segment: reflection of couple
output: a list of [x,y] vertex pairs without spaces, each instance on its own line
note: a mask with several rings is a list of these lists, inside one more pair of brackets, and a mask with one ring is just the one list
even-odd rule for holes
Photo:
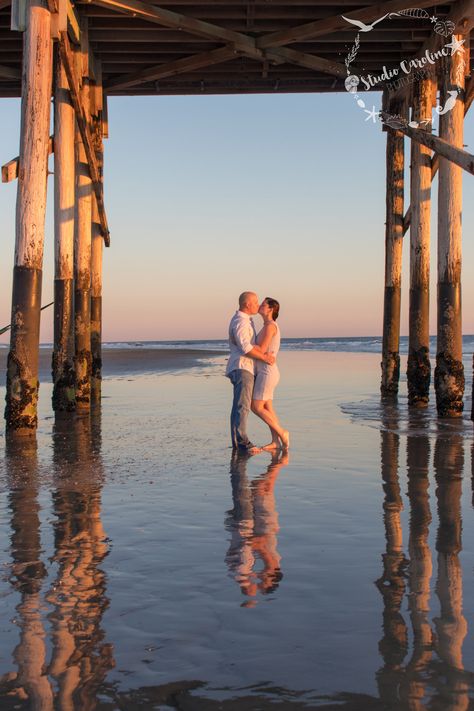
[[288,462],[288,452],[272,451],[272,461],[265,472],[250,482],[247,475],[247,463],[251,453],[233,451],[231,462],[231,479],[233,506],[226,521],[226,527],[231,533],[230,545],[226,555],[226,561],[229,571],[240,587],[242,594],[249,598],[243,606],[252,608],[256,603],[258,593],[266,595],[275,591],[282,577],[280,565],[280,557],[277,547],[277,535],[279,528],[274,491],[276,480],[280,471]]
[[[273,406],[273,393],[280,377],[276,359],[280,345],[280,331],[276,322],[279,312],[279,303],[274,299],[266,297],[260,305],[256,294],[252,292],[243,292],[239,298],[239,309],[232,317],[229,328],[230,357],[227,364],[226,375],[231,380],[234,390],[231,417],[232,448],[255,453],[261,449],[272,450],[289,447],[289,432],[281,427]],[[261,448],[255,447],[249,439],[246,430],[248,416],[250,409],[269,426],[272,438],[270,443]],[[265,322],[257,336],[251,315],[260,314]]]

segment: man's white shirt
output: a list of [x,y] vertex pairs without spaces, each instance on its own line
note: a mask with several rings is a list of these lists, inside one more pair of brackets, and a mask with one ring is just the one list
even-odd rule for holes
[[226,369],[226,377],[234,370],[239,369],[247,370],[253,374],[255,373],[255,363],[254,359],[245,355],[254,347],[256,340],[256,330],[252,318],[247,314],[238,310],[231,319],[229,327],[229,340],[230,354]]

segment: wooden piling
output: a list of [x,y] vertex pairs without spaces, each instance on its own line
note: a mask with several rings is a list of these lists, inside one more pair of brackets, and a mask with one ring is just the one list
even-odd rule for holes
[[[89,409],[90,405],[91,377],[91,313],[90,308],[91,286],[91,233],[92,185],[86,153],[79,128],[76,121],[75,145],[76,151],[76,198],[74,252],[74,267],[75,289],[74,295],[75,317],[74,321],[75,349],[76,404],[78,409]],[[86,116],[86,121],[90,125],[89,98],[89,85],[86,41],[80,51],[82,55],[82,76],[81,99]]]
[[[412,140],[411,145],[410,189],[411,209],[410,236],[410,285],[409,308],[409,342],[407,372],[408,400],[411,406],[426,407],[429,400],[429,390],[431,375],[431,368],[429,354],[429,302],[431,189],[431,152],[426,146]],[[412,120],[419,122],[431,118],[433,98],[436,87],[433,78],[426,78],[414,84]],[[431,131],[431,123],[422,124],[425,131]]]
[[101,339],[102,335],[102,267],[103,239],[100,227],[99,215],[96,201],[93,198],[92,211],[92,251],[91,274],[91,342],[92,364],[91,392],[92,402],[96,403],[100,402],[101,396],[102,364]]
[[39,336],[45,215],[46,201],[52,66],[51,16],[45,0],[27,0],[23,55],[21,118],[19,169],[16,214],[16,235],[13,280],[10,351],[8,356],[6,404],[5,415],[7,429],[22,434],[34,432],[37,422]]
[[[401,280],[403,236],[404,202],[404,137],[402,132],[389,129],[387,133],[386,156],[386,213],[385,246],[385,281],[383,326],[381,395],[386,396],[396,396],[398,391],[400,368],[399,346],[400,326]],[[403,116],[407,113],[404,99],[398,99],[388,102],[386,91],[384,97],[384,107],[392,114]]]
[[[102,273],[103,239],[98,204],[94,193],[92,201],[92,249],[91,272],[91,348],[92,358],[91,391],[92,403],[97,404],[101,399],[102,364],[102,351],[101,347],[102,329]],[[93,119],[93,140],[101,175],[103,190],[103,133],[102,110],[102,89],[99,77],[94,88],[95,101],[94,102],[96,115]]]
[[[462,203],[462,168],[440,156],[439,163],[438,204],[438,294],[437,349],[435,375],[435,384],[437,407],[439,416],[461,416],[463,409],[463,397],[465,384],[462,357],[461,286],[461,225]],[[450,96],[449,92],[457,91],[458,87],[463,91],[457,95],[455,106],[451,110],[440,116],[439,135],[454,146],[463,147],[464,100],[463,95],[465,80],[462,64],[464,60],[462,52],[457,52],[445,59],[440,79],[440,102],[443,107]],[[452,39],[463,40],[463,35],[454,35]]]
[[58,50],[55,59],[54,163],[55,207],[55,267],[54,344],[52,364],[53,388],[52,403],[55,410],[70,411],[75,409],[74,336],[74,223],[75,181],[75,159],[74,144],[75,118],[65,71]]

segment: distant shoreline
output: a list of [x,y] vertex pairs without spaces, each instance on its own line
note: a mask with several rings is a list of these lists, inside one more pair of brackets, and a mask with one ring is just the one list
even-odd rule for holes
[[[103,377],[113,377],[131,374],[178,371],[201,365],[203,360],[225,355],[222,351],[201,350],[193,349],[180,349],[145,348],[126,348],[104,349],[102,353],[103,363]],[[52,348],[41,348],[39,360],[39,376],[40,382],[51,382],[51,370]],[[6,373],[8,349],[1,349],[0,354],[0,372]]]

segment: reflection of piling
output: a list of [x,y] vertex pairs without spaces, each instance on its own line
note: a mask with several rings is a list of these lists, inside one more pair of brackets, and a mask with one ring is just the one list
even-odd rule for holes
[[[407,377],[409,404],[424,408],[428,404],[431,367],[429,356],[429,297],[430,251],[431,185],[431,151],[419,142],[411,141],[410,199],[411,209],[410,232],[410,295],[409,318],[409,344]],[[419,123],[425,119],[431,119],[433,98],[435,93],[435,85],[431,77],[415,83],[414,90],[412,118]],[[431,122],[423,126],[424,130],[431,131]]]
[[108,672],[114,665],[111,645],[105,642],[101,622],[103,614],[108,605],[105,576],[99,565],[107,554],[108,549],[101,521],[101,495],[100,426],[99,413],[94,411],[91,417],[78,418],[68,424],[67,420],[56,419],[54,434],[55,491],[53,495],[54,512],[56,516],[55,528],[55,550],[54,559],[58,566],[58,574],[47,598],[53,609],[51,614],[53,651],[49,672],[56,681],[58,688],[58,699],[61,708],[74,708],[75,702],[83,709],[94,709],[97,690]]
[[[377,674],[377,681],[382,702],[392,703],[397,696],[403,670],[402,664],[408,649],[407,626],[400,611],[405,589],[405,570],[407,562],[403,553],[403,544],[400,514],[403,508],[398,475],[399,451],[399,434],[391,429],[383,429],[381,433],[381,472],[385,496],[383,505],[386,542],[386,551],[383,555],[383,574],[376,584],[383,598],[383,636],[378,646],[385,665]],[[393,428],[397,426],[397,412],[391,412],[384,417],[384,426]]]
[[410,525],[409,548],[410,561],[408,570],[409,590],[410,594],[408,602],[413,633],[413,653],[406,669],[406,679],[404,683],[403,696],[407,699],[409,708],[414,710],[425,708],[422,702],[425,692],[425,673],[432,657],[432,648],[433,636],[429,620],[430,598],[430,583],[432,572],[432,558],[428,540],[431,517],[429,502],[429,471],[430,443],[428,436],[407,436],[407,457],[408,495],[410,503]]
[[[385,282],[383,327],[381,392],[383,396],[396,395],[398,391],[400,366],[399,345],[400,327],[401,278],[404,208],[404,135],[399,131],[389,130],[387,134],[386,153],[386,216],[385,239]],[[384,93],[384,100],[387,110],[392,114],[405,114],[405,102],[392,100],[387,106],[387,93]]]
[[436,591],[440,604],[440,617],[435,620],[437,636],[437,653],[446,666],[446,685],[440,688],[443,708],[452,711],[463,711],[469,707],[468,685],[463,677],[462,647],[467,631],[467,624],[462,611],[462,570],[458,555],[461,550],[461,507],[462,477],[464,458],[462,436],[454,436],[437,439],[435,451],[434,464],[437,487],[436,493],[438,502],[439,526],[436,546],[438,553],[438,572]]
[[[461,286],[461,225],[462,203],[462,168],[441,156],[439,160],[438,207],[438,307],[437,350],[435,376],[435,383],[438,414],[442,416],[460,416],[463,410],[464,374],[462,359]],[[449,97],[449,92],[456,92],[456,103],[451,110],[440,116],[439,136],[454,146],[463,147],[464,93],[457,94],[457,88],[464,90],[463,52],[456,52],[451,56],[444,58],[444,71],[440,78],[440,102],[444,106]],[[453,35],[453,39],[463,39],[463,35]]]
[[74,153],[74,113],[64,67],[58,51],[55,58],[54,146],[55,226],[55,288],[54,311],[54,344],[52,365],[53,389],[53,409],[58,410],[75,410],[74,339],[74,269],[73,262],[74,240],[74,207],[75,193],[74,184],[75,176]]
[[26,4],[26,29],[24,33],[22,83],[20,149],[16,217],[16,232],[13,280],[10,351],[8,357],[6,406],[5,415],[7,428],[22,434],[30,432],[37,427],[37,418],[39,335],[46,194],[52,71],[51,17],[46,0],[29,0]]
[[6,453],[6,461],[10,488],[9,505],[11,513],[11,548],[12,566],[11,583],[20,595],[20,602],[16,608],[20,632],[20,638],[13,655],[18,668],[17,677],[10,677],[10,696],[16,696],[23,701],[26,695],[31,708],[43,711],[53,711],[53,695],[50,683],[45,673],[46,650],[44,626],[42,620],[42,611],[41,588],[47,573],[46,568],[41,559],[41,548],[38,494],[39,489],[37,465],[37,452],[36,439],[31,438],[26,444],[7,440]]
[[[91,233],[92,185],[86,153],[79,128],[76,122],[76,207],[74,256],[75,290],[74,300],[75,314],[75,352],[76,396],[77,408],[89,410],[90,404],[91,372],[91,315],[90,308],[91,286]],[[88,59],[87,26],[84,21],[81,28],[82,46],[78,64],[81,68],[82,85],[80,94],[88,126],[90,122],[89,73]]]

